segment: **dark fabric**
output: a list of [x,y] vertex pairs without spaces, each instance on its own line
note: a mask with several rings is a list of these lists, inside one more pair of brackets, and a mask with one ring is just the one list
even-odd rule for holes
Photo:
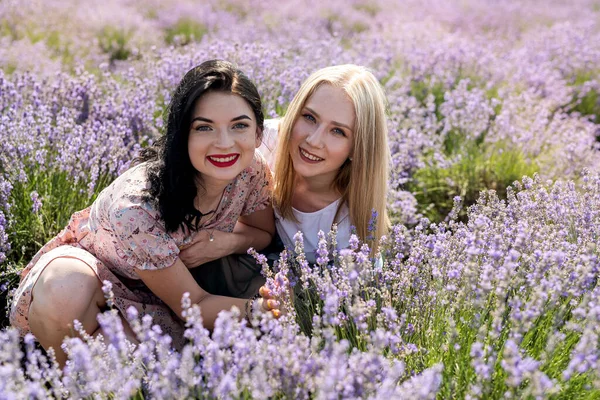
[[[243,254],[234,254],[204,264],[190,270],[195,280],[203,289],[212,294],[240,298],[249,298],[258,293],[258,289],[264,284],[265,280],[261,273],[262,266],[257,264],[253,256]],[[267,256],[269,266],[273,267],[275,261],[278,260],[280,252],[283,251],[283,244],[277,233],[269,246],[260,252]]]

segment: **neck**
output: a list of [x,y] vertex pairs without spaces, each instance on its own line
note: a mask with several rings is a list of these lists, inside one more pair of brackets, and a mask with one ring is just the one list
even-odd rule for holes
[[295,182],[292,203],[293,207],[300,211],[308,212],[317,211],[327,206],[337,200],[342,194],[335,188],[331,179],[314,178],[306,179],[297,175]]
[[201,213],[208,213],[212,211],[215,211],[218,206],[224,190],[226,186],[231,182],[227,181],[214,181],[205,179],[201,183],[197,183],[197,194],[194,205]]
[[308,179],[298,175],[296,175],[295,184],[295,188],[301,188],[306,191],[319,195],[333,194],[334,193],[339,194],[339,193],[333,184],[333,180],[328,177],[313,177]]

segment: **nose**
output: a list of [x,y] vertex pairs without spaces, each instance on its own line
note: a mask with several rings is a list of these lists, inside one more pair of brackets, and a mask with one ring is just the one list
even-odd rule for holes
[[231,147],[234,145],[234,141],[232,136],[228,129],[219,129],[217,133],[216,142],[215,141],[215,146],[219,148],[226,149]]
[[318,125],[306,138],[306,142],[311,146],[315,148],[322,148],[323,146],[323,134],[325,133],[325,129],[324,125]]

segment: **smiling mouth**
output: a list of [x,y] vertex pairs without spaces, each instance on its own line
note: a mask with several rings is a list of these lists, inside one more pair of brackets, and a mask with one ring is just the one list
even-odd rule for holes
[[303,158],[313,162],[317,162],[322,161],[325,159],[316,156],[308,152],[302,148],[300,146],[299,150],[300,154]]
[[231,166],[236,163],[240,155],[238,154],[227,154],[225,155],[213,155],[207,156],[208,161],[212,164],[218,167],[223,168]]

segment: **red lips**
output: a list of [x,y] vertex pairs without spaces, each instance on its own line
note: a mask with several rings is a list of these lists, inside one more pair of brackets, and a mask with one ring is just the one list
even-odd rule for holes
[[234,154],[212,155],[206,156],[209,162],[217,167],[222,168],[230,167],[236,163],[240,156],[241,155],[237,153],[232,153]]

